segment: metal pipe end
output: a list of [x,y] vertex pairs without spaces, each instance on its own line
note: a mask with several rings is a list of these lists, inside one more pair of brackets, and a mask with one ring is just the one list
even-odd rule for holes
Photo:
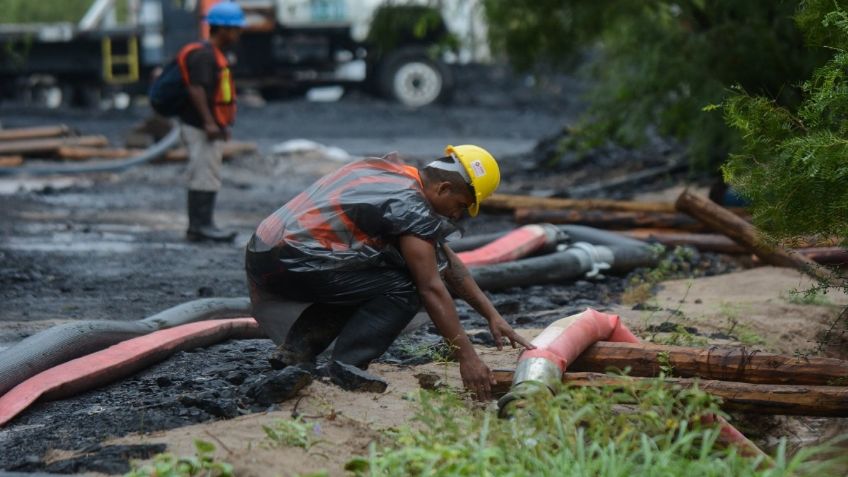
[[557,385],[561,380],[562,372],[558,366],[545,358],[537,357],[530,357],[520,361],[513,376],[513,383],[510,391],[498,400],[499,417],[504,418],[510,417],[513,409],[522,407],[528,401],[528,397],[543,391],[554,394]]

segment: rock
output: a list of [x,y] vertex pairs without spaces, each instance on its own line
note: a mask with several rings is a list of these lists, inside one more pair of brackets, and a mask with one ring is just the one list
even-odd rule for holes
[[351,391],[381,393],[385,391],[388,385],[386,381],[379,377],[366,372],[354,366],[336,361],[334,361],[326,367],[331,382],[346,390]]
[[239,415],[238,407],[234,399],[230,399],[222,398],[214,392],[205,392],[195,395],[181,396],[178,401],[184,405],[194,407],[214,416],[224,418],[232,418]]
[[416,373],[414,376],[419,382],[419,386],[423,389],[430,390],[434,390],[440,388],[444,386],[439,375],[435,373],[430,372]]
[[247,385],[245,394],[259,404],[264,405],[269,405],[287,400],[295,395],[298,391],[312,382],[312,375],[308,372],[300,368],[294,366],[290,366],[280,371],[273,372],[262,378]]
[[490,332],[486,331],[475,333],[469,335],[469,340],[474,344],[478,344],[491,347],[496,346],[496,342]]

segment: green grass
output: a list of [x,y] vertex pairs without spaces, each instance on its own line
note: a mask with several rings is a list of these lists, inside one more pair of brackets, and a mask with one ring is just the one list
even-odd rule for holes
[[146,464],[134,463],[132,469],[125,477],[230,477],[234,476],[232,464],[214,459],[215,446],[209,442],[197,439],[195,443],[196,452],[194,456],[188,456],[178,457],[170,453],[162,453],[155,455],[151,462]]
[[785,443],[778,447],[771,467],[761,460],[742,457],[734,449],[720,446],[716,429],[699,426],[697,417],[707,413],[720,413],[715,400],[697,389],[672,389],[658,378],[649,389],[563,388],[555,398],[545,392],[509,420],[498,419],[491,410],[471,409],[457,395],[421,391],[419,410],[413,424],[390,433],[381,446],[372,444],[369,455],[352,459],[345,468],[358,476],[611,476],[797,476],[812,475],[823,477],[837,474],[835,461],[814,460],[825,448],[804,450],[791,457],[787,455]]

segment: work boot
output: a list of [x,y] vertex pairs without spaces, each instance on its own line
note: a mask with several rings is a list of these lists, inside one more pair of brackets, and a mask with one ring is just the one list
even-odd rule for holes
[[334,361],[323,367],[318,370],[318,375],[327,375],[333,383],[345,390],[351,391],[362,392],[383,393],[387,389],[388,383],[378,376],[373,375],[355,366],[343,363],[339,361]]
[[232,242],[236,236],[236,232],[226,231],[218,228],[214,225],[213,216],[214,209],[217,192],[213,191],[206,191],[188,190],[188,207],[189,225],[186,235],[187,240],[195,242],[205,241],[222,242]]

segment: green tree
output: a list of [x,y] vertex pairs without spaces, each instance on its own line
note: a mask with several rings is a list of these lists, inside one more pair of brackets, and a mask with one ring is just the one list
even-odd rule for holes
[[824,49],[811,50],[804,45],[803,36],[793,20],[800,2],[780,0],[598,0],[591,2],[576,0],[484,0],[490,27],[490,36],[496,51],[503,51],[517,68],[528,69],[543,63],[571,69],[579,64],[590,80],[589,109],[577,129],[581,147],[592,147],[608,140],[635,147],[644,141],[649,128],[688,143],[695,164],[715,168],[739,142],[738,135],[716,114],[704,114],[702,107],[720,102],[727,96],[729,86],[737,84],[746,90],[774,99],[778,105],[796,106],[801,98],[798,83],[809,76],[812,70],[826,61],[827,54]]
[[848,12],[832,0],[813,0],[803,2],[798,14],[798,23],[814,47],[827,47],[832,56],[828,62],[813,72],[812,77],[801,85],[803,99],[795,106],[782,105],[770,97],[749,94],[744,87],[736,87],[733,95],[724,102],[724,117],[729,125],[742,135],[741,146],[723,166],[724,178],[751,200],[755,223],[775,238],[786,239],[801,235],[820,234],[848,239]]

